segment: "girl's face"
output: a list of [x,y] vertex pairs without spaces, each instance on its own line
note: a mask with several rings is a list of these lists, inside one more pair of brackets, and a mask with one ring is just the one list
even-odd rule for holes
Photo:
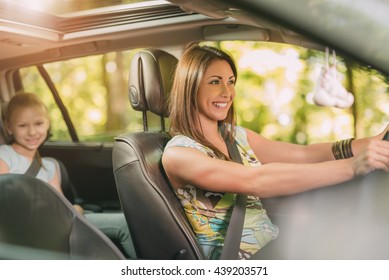
[[45,110],[39,106],[32,106],[28,107],[21,107],[16,109],[12,114],[9,123],[7,127],[7,132],[14,137],[14,143],[27,150],[31,151],[35,151],[46,139],[49,127],[49,121],[46,114]]
[[201,81],[198,93],[198,98],[199,116],[202,123],[205,121],[220,121],[225,119],[235,96],[235,79],[236,79],[230,66],[225,60],[217,60],[210,64],[204,74],[203,80]]

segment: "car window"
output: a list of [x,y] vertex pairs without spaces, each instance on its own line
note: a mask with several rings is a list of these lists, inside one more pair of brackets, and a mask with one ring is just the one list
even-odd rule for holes
[[[260,133],[268,138],[302,144],[353,137],[362,137],[374,134],[381,130],[383,125],[388,122],[389,97],[385,77],[378,72],[349,60],[345,59],[338,55],[336,61],[339,79],[346,88],[354,94],[355,102],[350,109],[342,109],[316,106],[312,100],[321,68],[326,62],[324,52],[278,43],[240,41],[225,41],[221,42],[203,42],[203,44],[216,45],[230,52],[237,61],[239,75],[236,87],[237,94],[236,101],[238,123]],[[121,51],[50,63],[44,65],[70,115],[80,141],[113,142],[115,136],[127,132],[143,130],[142,114],[133,110],[128,101],[127,88],[129,63],[136,50]],[[20,69],[24,90],[39,93],[49,107],[52,124],[50,141],[71,141],[67,127],[48,87],[35,66]],[[148,114],[150,130],[160,129],[159,117]]]
[[[389,102],[388,87],[385,76],[374,70],[336,55],[336,63],[338,74],[338,78],[347,89],[354,94],[355,101],[352,107],[345,109],[318,106],[313,103],[313,97],[319,74],[326,61],[324,52],[281,43],[224,41],[219,43],[211,42],[204,42],[204,44],[211,44],[229,51],[235,59],[238,66],[238,78],[236,86],[237,94],[235,100],[237,115],[239,124],[258,132],[268,138],[302,144],[327,141],[333,141],[350,137],[365,137],[376,134],[384,128],[385,124],[389,122]],[[329,56],[329,62],[332,63],[332,56]]]
[[[114,52],[101,55],[97,55],[46,64],[43,66],[47,72],[68,112],[75,128],[79,141],[96,142],[113,142],[115,136],[127,132],[143,130],[142,113],[133,110],[128,100],[127,89],[129,61],[136,50],[120,52]],[[51,120],[51,141],[71,141],[68,128],[48,86],[35,66],[20,69],[23,86],[25,91],[37,93],[42,97],[49,109]],[[148,115],[150,130],[158,129],[160,121],[156,116]]]

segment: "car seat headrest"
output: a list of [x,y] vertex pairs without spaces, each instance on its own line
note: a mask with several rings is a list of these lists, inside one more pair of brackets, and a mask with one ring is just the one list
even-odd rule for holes
[[167,100],[171,90],[173,81],[174,73],[178,60],[176,57],[162,50],[154,49],[145,49],[147,50],[142,50],[135,54],[130,64],[129,83],[129,99],[133,109],[139,111],[149,111],[162,117],[168,117],[169,113],[167,104]]

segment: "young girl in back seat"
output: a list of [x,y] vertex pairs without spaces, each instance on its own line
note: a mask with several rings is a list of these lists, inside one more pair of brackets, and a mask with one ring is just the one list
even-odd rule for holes
[[50,124],[46,107],[37,95],[24,93],[16,96],[9,102],[7,109],[4,115],[4,127],[11,140],[9,145],[4,145],[0,146],[0,173],[13,173],[22,174],[26,172],[34,158],[36,157],[41,167],[36,177],[48,183],[59,192],[62,193],[60,182],[60,174],[58,162],[51,158],[40,158],[38,151],[39,146],[47,139]]
[[[0,145],[0,174],[9,173],[24,174],[28,169],[32,161],[37,158],[40,168],[36,176],[37,178],[46,182],[63,195],[61,187],[61,176],[58,162],[53,158],[40,157],[38,149],[48,138],[50,126],[50,122],[47,107],[36,94],[30,93],[18,93],[10,101],[4,115],[4,127],[11,140],[9,145]],[[135,258],[135,253],[124,215],[121,213],[86,213],[85,217],[117,244],[121,244],[123,253],[129,258]],[[83,208],[78,205],[73,205],[79,214],[83,214]]]

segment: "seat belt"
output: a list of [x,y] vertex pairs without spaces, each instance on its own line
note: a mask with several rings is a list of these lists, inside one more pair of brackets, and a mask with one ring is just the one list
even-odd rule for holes
[[27,175],[29,175],[33,177],[36,177],[41,167],[36,156],[37,155],[35,155],[29,167],[25,173]]
[[[240,247],[241,240],[246,208],[247,195],[237,194],[236,198],[236,202],[231,216],[224,243],[220,258],[222,260],[234,260],[238,259],[238,255]],[[224,139],[229,153],[234,162],[243,164],[240,154],[235,141],[232,144],[228,139]]]

